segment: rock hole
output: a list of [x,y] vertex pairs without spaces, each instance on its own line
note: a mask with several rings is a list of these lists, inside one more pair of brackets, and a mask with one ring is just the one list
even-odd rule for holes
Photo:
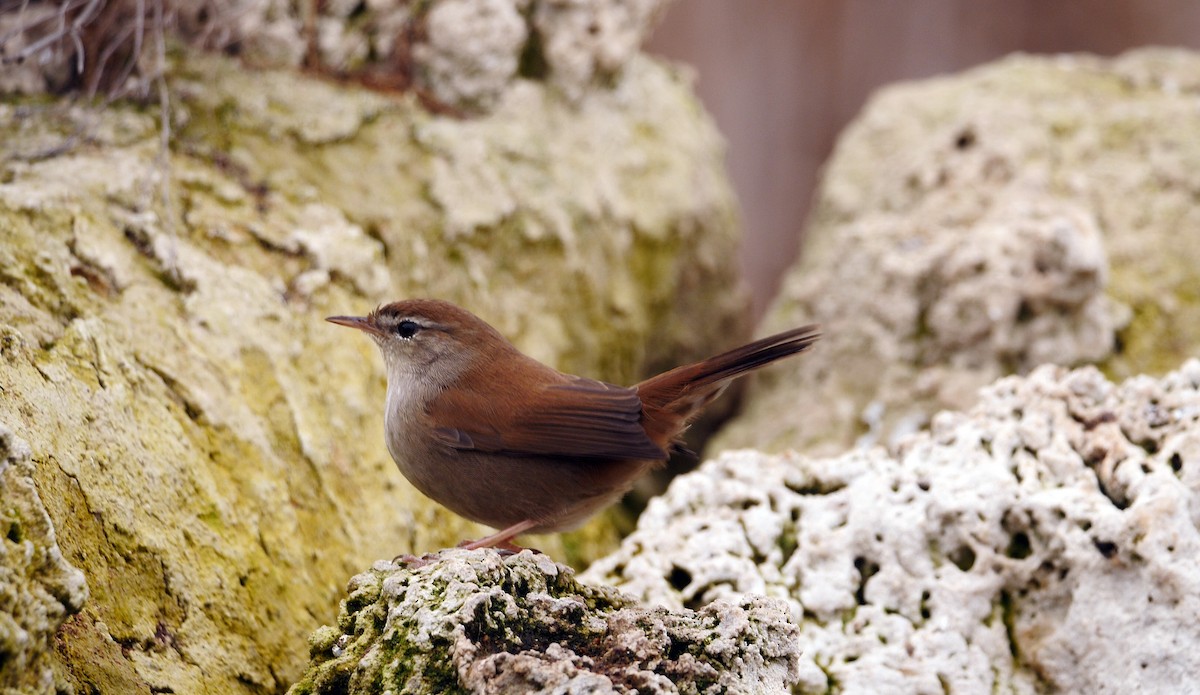
[[698,611],[704,608],[706,604],[702,598],[702,591],[696,595],[684,601],[684,607],[689,610],[694,611]]
[[968,545],[961,545],[953,551],[948,554],[949,559],[963,572],[967,572],[971,570],[976,560],[976,554],[972,548]]
[[691,584],[693,577],[688,571],[675,565],[668,576],[668,582],[677,591],[682,592]]
[[1032,552],[1030,540],[1027,534],[1023,532],[1018,532],[1012,536],[1011,540],[1006,552],[1007,556],[1014,559],[1024,559],[1030,556]]
[[683,655],[689,652],[688,648],[689,644],[684,640],[671,640],[669,646],[668,646],[667,657],[669,661],[674,662],[678,661]]
[[859,605],[866,605],[865,592],[866,585],[870,578],[877,574],[880,569],[879,564],[860,556],[855,558],[854,565],[860,576],[859,585],[855,593],[856,600]]
[[1094,544],[1098,551],[1107,559],[1111,559],[1116,554],[1118,549],[1115,543],[1108,541],[1094,540]]
[[541,34],[532,30],[521,54],[518,71],[519,75],[528,79],[537,80],[545,78],[549,73],[549,65],[545,58],[543,48],[543,40]]
[[1032,307],[1028,301],[1023,299],[1019,304],[1016,317],[1016,323],[1028,323],[1035,317],[1035,313]]
[[798,547],[798,540],[794,532],[789,530],[784,532],[780,537],[777,544],[781,552],[782,560],[782,564],[788,562],[794,554]]

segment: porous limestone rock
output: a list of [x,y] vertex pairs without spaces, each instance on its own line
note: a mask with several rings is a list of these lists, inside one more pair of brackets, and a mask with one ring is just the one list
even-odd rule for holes
[[540,52],[534,58],[544,63],[547,77],[569,97],[577,101],[593,85],[613,80],[630,60],[638,54],[640,47],[668,4],[666,0],[532,0],[531,23],[540,43]]
[[291,695],[322,693],[524,693],[785,693],[797,681],[801,646],[784,602],[749,595],[731,602],[717,601],[698,611],[644,608],[614,590],[578,584],[571,570],[529,550],[507,557],[494,550],[448,550],[422,560],[425,564],[413,567],[382,562],[351,580],[336,626],[321,627],[311,638],[312,665],[305,677],[290,689]]
[[729,452],[673,482],[665,496],[653,501],[619,551],[589,568],[583,580],[611,584],[653,604],[677,608],[759,594],[786,599],[801,626],[803,692],[887,693],[1068,693],[1190,692],[1200,671],[1200,438],[1200,361],[1192,360],[1160,379],[1139,376],[1115,386],[1091,366],[1072,371],[1044,365],[1025,377],[1005,377],[982,392],[979,403],[967,413],[942,412],[929,430],[906,439],[891,453],[879,447],[821,459],[743,451]]
[[[512,92],[492,115],[467,121],[429,114],[410,96],[385,95],[282,72],[252,73],[227,58],[183,55],[170,74],[170,148],[164,152],[155,110],[118,101],[100,110],[8,100],[0,110],[0,420],[30,446],[34,482],[66,560],[85,574],[92,599],[57,632],[54,657],[77,692],[276,693],[302,673],[306,635],[331,618],[347,576],[378,558],[439,548],[485,532],[422,498],[398,473],[383,444],[384,372],[372,341],[321,320],[332,314],[363,314],[381,302],[408,296],[438,296],[472,308],[534,356],[565,369],[627,384],[662,362],[695,358],[739,339],[746,298],[735,277],[736,219],[718,137],[681,76],[642,57],[580,112],[531,82]],[[533,541],[556,557],[586,558],[615,543],[612,526],[601,523],[574,535]]]
[[529,30],[518,3],[511,0],[443,0],[432,4],[424,18],[425,38],[414,45],[412,49],[420,81],[443,102],[461,105],[489,106],[517,76],[522,53],[529,38]]
[[67,617],[81,610],[89,593],[83,573],[65,560],[58,545],[54,528],[34,484],[30,448],[0,422],[0,530],[3,536],[0,540],[0,693],[50,694],[65,691],[65,682],[54,671],[50,654],[53,635]]
[[[559,95],[578,105],[593,91],[617,84],[624,68],[640,56],[640,47],[670,0],[427,0],[418,4],[406,0],[332,1],[309,5],[278,0],[240,0],[218,4],[208,0],[160,0],[175,19],[168,25],[174,37],[211,49],[228,51],[257,68],[315,68],[335,75],[364,76],[375,82],[403,87],[415,86],[445,106],[474,113],[488,111],[522,80],[551,84]],[[98,60],[94,55],[80,59],[75,52],[86,43],[96,52],[109,50],[118,39],[131,49],[130,34],[91,35],[89,27],[128,25],[137,11],[146,14],[141,44],[149,51],[156,50],[152,33],[154,3],[114,0],[92,14],[94,19],[61,31],[55,9],[35,6],[0,18],[0,33],[12,36],[0,49],[7,70],[0,72],[0,92],[39,92],[68,85],[76,60]],[[154,55],[146,55],[143,64],[157,64]]]
[[[1162,372],[1200,351],[1200,208],[1194,204],[1200,185],[1194,162],[1200,161],[1200,54],[1158,49],[1132,52],[1118,58],[1016,56],[955,76],[893,86],[881,91],[843,134],[826,169],[809,226],[804,258],[789,274],[763,328],[764,332],[816,321],[824,326],[826,336],[810,357],[784,363],[767,375],[745,414],[714,446],[835,453],[854,443],[891,443],[924,425],[938,409],[969,407],[980,387],[1005,374],[1022,373],[1047,362],[1070,366],[1096,362],[1114,376]],[[812,407],[790,407],[801,392]]]

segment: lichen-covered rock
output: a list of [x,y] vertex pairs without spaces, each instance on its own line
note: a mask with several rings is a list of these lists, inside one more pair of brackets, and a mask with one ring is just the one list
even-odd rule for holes
[[[969,407],[980,387],[1005,374],[1024,373],[1046,361],[1069,366],[1096,362],[1114,376],[1163,372],[1200,351],[1200,208],[1194,204],[1200,184],[1193,162],[1200,161],[1200,113],[1193,107],[1200,90],[1200,55],[1183,51],[1143,50],[1117,58],[1017,56],[952,77],[890,87],[880,92],[840,139],[816,200],[803,260],[790,273],[764,327],[764,332],[812,321],[822,323],[826,337],[810,357],[787,363],[768,373],[744,417],[726,431],[715,446],[780,450],[789,446],[830,454],[854,443],[893,442],[927,423],[938,409]],[[813,408],[791,409],[796,393],[804,393]]]
[[55,672],[50,657],[52,636],[68,616],[80,611],[89,594],[84,574],[65,560],[58,545],[54,528],[32,480],[31,452],[27,445],[0,421],[0,591],[0,692],[37,694],[63,692],[66,684]]
[[[375,558],[440,548],[486,532],[425,500],[402,479],[383,446],[384,371],[373,344],[321,320],[406,296],[438,296],[471,308],[509,335],[525,351],[565,369],[627,384],[663,361],[683,361],[738,340],[745,304],[734,266],[737,230],[718,137],[681,77],[646,59],[639,60],[582,114],[529,83],[487,117],[464,121],[430,115],[412,97],[383,95],[281,72],[251,73],[225,58],[183,56],[169,75],[172,116],[170,150],[162,151],[157,115],[141,106],[113,102],[101,111],[9,101],[0,106],[0,417],[30,447],[31,475],[66,560],[85,573],[92,600],[57,633],[56,655],[77,692],[276,692],[299,676],[305,660],[297,645],[332,613],[346,577]],[[599,523],[574,536],[537,539],[546,552],[580,561],[615,543],[612,524]]]
[[786,599],[801,622],[803,692],[1069,692],[1073,693],[1188,692],[1200,670],[1200,528],[1200,361],[1193,360],[1159,380],[1140,376],[1114,386],[1092,366],[1073,371],[1047,365],[1026,377],[1006,377],[984,391],[977,406],[965,413],[942,412],[929,431],[907,438],[891,453],[878,448],[822,459],[732,451],[673,482],[665,497],[653,501],[620,551],[590,567],[584,580],[610,583],[651,603],[678,608],[757,593]]
[[336,625],[319,629],[310,640],[313,662],[306,676],[288,691],[294,695],[313,693],[711,693],[785,693],[797,679],[801,647],[784,603],[755,596],[714,602],[699,611],[644,608],[615,591],[578,584],[571,570],[529,550],[507,557],[496,551],[448,550],[420,561],[426,564],[411,567],[382,562],[352,579]]

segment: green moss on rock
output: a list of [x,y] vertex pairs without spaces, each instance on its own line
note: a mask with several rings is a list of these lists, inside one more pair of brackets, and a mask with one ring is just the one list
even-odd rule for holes
[[670,693],[775,692],[796,681],[799,650],[794,627],[779,604],[765,599],[748,599],[737,606],[719,603],[699,612],[644,608],[614,590],[579,584],[569,569],[555,564],[545,556],[528,552],[507,556],[494,551],[451,550],[405,565],[381,563],[352,579],[335,628],[320,628],[310,640],[312,662],[308,672],[291,690],[292,695],[315,693],[443,693],[560,691]]

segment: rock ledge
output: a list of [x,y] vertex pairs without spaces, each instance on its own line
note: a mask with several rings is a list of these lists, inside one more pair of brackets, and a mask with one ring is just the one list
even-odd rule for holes
[[699,611],[640,608],[632,599],[610,589],[589,587],[576,581],[571,570],[531,551],[505,556],[495,551],[445,550],[420,567],[381,562],[352,579],[336,625],[320,628],[310,639],[312,663],[307,674],[289,693],[515,693],[519,692],[666,693],[784,692],[797,681],[800,652],[797,632],[782,601],[748,596],[733,602],[715,602]]

